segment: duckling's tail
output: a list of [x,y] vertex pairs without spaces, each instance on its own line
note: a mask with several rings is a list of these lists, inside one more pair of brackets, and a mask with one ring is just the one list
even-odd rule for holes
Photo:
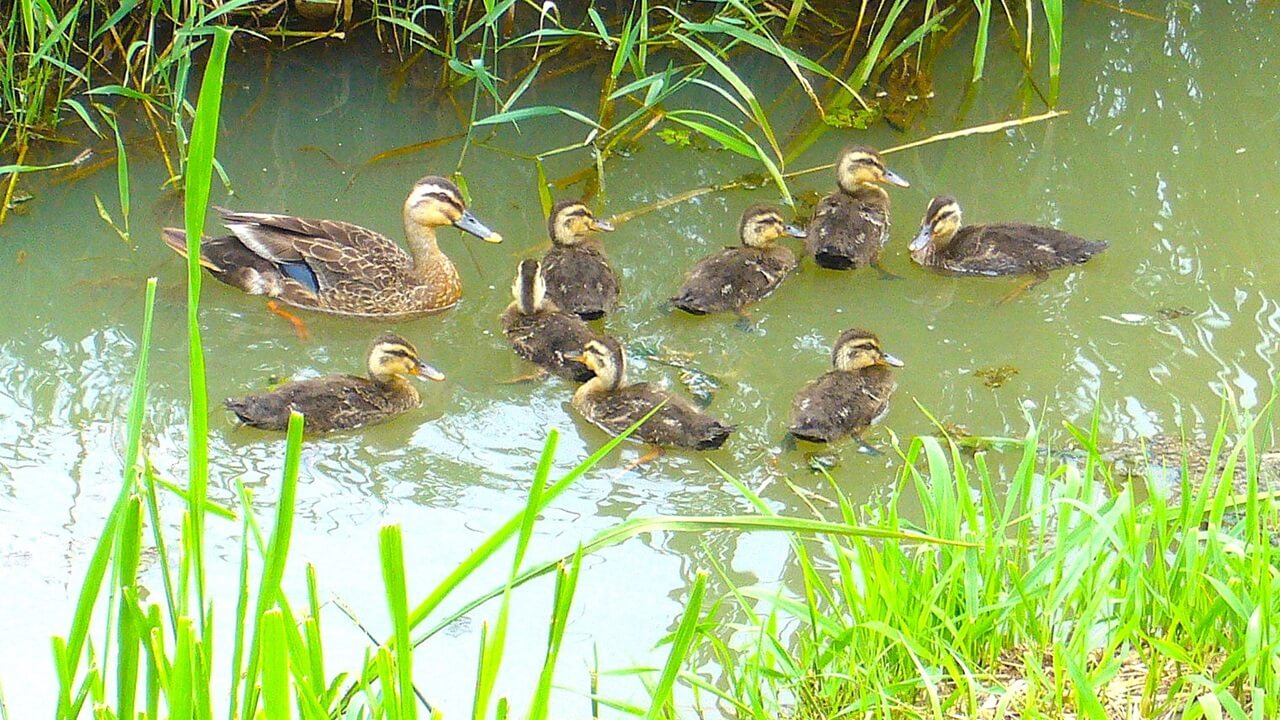
[[815,264],[825,268],[839,270],[848,270],[856,267],[852,257],[823,249],[825,250],[818,250],[814,255]]
[[708,428],[705,436],[696,446],[696,450],[711,450],[720,448],[726,442],[728,438],[736,429],[737,425],[727,425],[719,422],[715,422]]
[[707,311],[696,304],[694,298],[687,293],[682,293],[681,295],[668,299],[668,305],[690,314],[698,316],[706,315]]

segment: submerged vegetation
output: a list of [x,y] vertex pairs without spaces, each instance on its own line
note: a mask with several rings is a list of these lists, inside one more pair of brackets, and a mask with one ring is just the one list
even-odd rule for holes
[[[981,79],[991,41],[1004,36],[1025,64],[1027,95],[1052,106],[1061,62],[1062,0],[1010,3],[987,0],[863,0],[851,2],[731,0],[723,3],[614,3],[498,0],[438,3],[422,0],[128,0],[117,4],[88,0],[16,0],[0,10],[0,153],[12,161],[0,166],[0,223],[16,197],[18,174],[84,164],[79,173],[119,160],[122,220],[108,220],[124,235],[128,223],[127,146],[154,146],[168,169],[168,185],[179,186],[188,152],[189,89],[216,27],[240,28],[236,42],[263,51],[313,42],[339,43],[364,33],[396,53],[393,89],[425,76],[440,105],[454,108],[466,128],[456,175],[485,128],[555,115],[579,130],[581,139],[524,156],[542,171],[542,159],[565,152],[587,151],[590,168],[557,183],[585,182],[588,197],[602,184],[604,163],[659,126],[666,142],[691,143],[695,137],[758,162],[765,179],[790,203],[786,165],[831,128],[862,128],[881,119],[904,128],[931,97],[930,68],[934,55],[972,25],[972,79]],[[793,75],[795,98],[808,109],[794,128],[775,128],[774,107],[732,68],[750,55],[767,57]],[[599,85],[580,107],[527,104],[524,94],[539,82],[585,69]],[[726,116],[705,109],[707,98],[723,100],[732,111]],[[100,160],[79,154],[84,144],[100,149]],[[469,107],[456,99],[470,87]],[[1042,91],[1037,80],[1048,77],[1051,89]]]

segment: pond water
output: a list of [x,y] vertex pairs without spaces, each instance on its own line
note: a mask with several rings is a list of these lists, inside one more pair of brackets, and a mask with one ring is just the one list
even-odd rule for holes
[[[1060,105],[1070,115],[1010,131],[953,140],[888,155],[888,164],[913,186],[892,192],[894,229],[884,264],[903,279],[805,269],[756,310],[757,334],[740,332],[731,319],[671,316],[661,308],[685,267],[715,248],[732,243],[739,213],[748,203],[779,200],[772,188],[711,194],[626,222],[604,242],[624,281],[624,305],[604,326],[629,344],[693,353],[693,362],[722,383],[711,408],[741,427],[725,449],[706,455],[672,453],[634,472],[624,470],[644,449],[628,446],[580,481],[544,515],[530,558],[551,559],[603,528],[635,515],[741,513],[749,508],[707,461],[763,490],[780,512],[809,512],[783,478],[821,494],[825,482],[807,471],[803,455],[778,448],[793,392],[828,367],[829,342],[846,326],[877,331],[885,348],[905,361],[892,411],[867,440],[887,452],[875,458],[846,447],[833,477],[855,499],[880,492],[893,477],[891,439],[932,431],[920,408],[981,434],[1022,433],[1027,415],[1083,423],[1099,404],[1104,435],[1119,438],[1217,422],[1223,392],[1255,410],[1270,398],[1280,328],[1280,255],[1270,254],[1280,232],[1280,116],[1275,3],[1207,1],[1125,4],[1168,20],[1152,20],[1090,3],[1070,8]],[[9,299],[0,320],[0,625],[0,678],[13,718],[45,712],[54,696],[48,637],[65,633],[85,563],[119,483],[127,397],[136,362],[144,280],[160,278],[146,448],[159,473],[178,480],[186,474],[184,265],[158,241],[161,226],[180,223],[180,209],[160,195],[164,165],[139,147],[132,159],[132,245],[123,242],[97,218],[94,196],[116,207],[111,169],[70,184],[32,177],[29,211],[0,227],[0,283]],[[562,430],[557,467],[568,470],[606,439],[567,409],[572,387],[561,380],[502,384],[528,368],[513,358],[496,328],[516,262],[545,248],[534,164],[493,148],[530,155],[579,138],[583,127],[559,118],[532,121],[468,149],[464,166],[475,214],[507,238],[495,247],[444,229],[440,242],[462,272],[465,301],[450,312],[396,325],[449,380],[424,388],[425,408],[380,428],[308,441],[304,451],[289,583],[300,589],[304,561],[317,564],[324,597],[341,597],[381,637],[386,635],[375,527],[394,521],[405,527],[411,596],[418,598],[506,518],[520,509],[548,428]],[[232,55],[218,154],[236,194],[215,187],[214,202],[235,208],[344,219],[400,236],[400,203],[419,175],[452,172],[463,146],[458,141],[362,168],[375,153],[460,131],[454,106],[409,84],[393,98],[388,75],[366,54],[313,47],[263,61],[257,50]],[[231,503],[237,478],[253,488],[262,513],[272,507],[282,463],[282,438],[233,426],[217,402],[279,378],[359,370],[367,343],[389,324],[307,315],[314,339],[304,344],[258,300],[207,280],[201,309],[209,375],[213,496]],[[635,539],[588,560],[561,664],[560,683],[584,689],[593,647],[609,668],[654,661],[652,646],[678,618],[690,576],[711,554],[744,581],[785,579],[788,553],[782,538],[719,533],[702,538],[656,535]],[[1060,272],[1016,302],[993,305],[1015,283],[932,276],[911,264],[905,248],[931,195],[955,194],[971,222],[1019,220],[1053,225],[1112,245],[1085,268]],[[968,101],[961,97],[970,61],[967,33],[936,62],[933,109],[912,130],[831,131],[787,169],[824,164],[851,139],[886,148],[944,131],[1043,111],[1018,88],[1022,69],[1001,42],[992,48],[986,81]],[[729,152],[672,149],[651,133],[632,156],[608,163],[605,192],[591,202],[602,217],[758,169]],[[466,712],[480,614],[430,642],[417,656],[419,685],[448,712]],[[551,587],[540,581],[517,595],[508,686],[519,705],[540,662]],[[807,107],[781,67],[748,61],[738,68],[759,87],[777,88],[774,127],[789,128]],[[569,77],[532,88],[523,103],[574,105],[593,115],[598,78]],[[212,587],[234,587],[238,526],[213,520]],[[336,648],[358,658],[362,638],[338,612],[325,617]],[[635,357],[632,379],[679,381],[676,369]],[[549,160],[552,178],[576,171],[590,161],[582,152]],[[792,191],[830,190],[833,178],[825,171],[796,179]],[[974,371],[1007,366],[1018,372],[991,389]],[[500,561],[472,587],[477,592],[499,581],[506,565]],[[601,691],[625,697],[633,685],[606,679]]]

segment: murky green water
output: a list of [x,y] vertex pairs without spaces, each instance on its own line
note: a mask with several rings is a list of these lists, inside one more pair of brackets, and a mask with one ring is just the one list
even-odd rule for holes
[[[777,450],[793,391],[827,367],[829,341],[853,324],[878,331],[886,349],[906,360],[892,412],[868,440],[888,450],[888,430],[903,437],[931,430],[915,403],[976,433],[1019,433],[1026,414],[1082,422],[1100,401],[1104,434],[1118,438],[1216,420],[1224,391],[1248,409],[1267,401],[1280,337],[1280,207],[1279,86],[1274,3],[1208,2],[1133,6],[1171,19],[1161,23],[1088,4],[1071,9],[1061,104],[1071,115],[1024,129],[951,141],[891,155],[888,164],[914,184],[893,194],[895,230],[885,264],[904,280],[805,269],[755,312],[760,334],[744,335],[729,318],[669,317],[659,305],[679,284],[675,271],[731,241],[743,206],[777,199],[769,189],[709,195],[627,223],[606,240],[624,280],[625,305],[606,327],[627,342],[696,353],[696,364],[723,381],[712,408],[742,428],[725,450],[706,456],[671,454],[638,472],[620,472],[641,450],[631,447],[582,480],[545,517],[532,556],[548,558],[622,518],[658,513],[730,513],[746,507],[712,472],[706,457],[764,491],[780,510],[808,512],[781,476],[818,493],[823,486],[796,454]],[[141,151],[132,159],[134,246],[125,245],[96,217],[93,195],[114,208],[115,186],[111,170],[67,186],[33,179],[31,211],[0,228],[0,284],[9,300],[0,322],[0,584],[7,590],[0,615],[0,676],[14,717],[34,716],[53,697],[47,638],[65,631],[87,556],[119,481],[126,399],[135,364],[144,278],[160,277],[147,447],[158,471],[171,478],[185,475],[185,373],[183,265],[158,242],[159,227],[180,222],[179,210],[156,195],[164,166]],[[449,313],[395,326],[450,378],[425,388],[425,409],[384,427],[309,442],[305,450],[291,578],[297,588],[304,561],[317,564],[325,595],[335,593],[383,632],[375,527],[391,521],[405,525],[415,597],[519,507],[548,427],[563,430],[558,465],[568,468],[605,440],[568,411],[569,385],[558,380],[512,386],[498,382],[524,371],[496,330],[516,261],[542,249],[544,234],[532,163],[473,146],[464,165],[476,214],[508,239],[489,247],[446,229],[441,242],[463,273],[465,302]],[[412,84],[392,103],[385,76],[366,60],[317,48],[278,57],[267,72],[256,53],[233,59],[219,153],[236,193],[214,201],[236,208],[345,219],[399,235],[399,207],[412,181],[425,173],[453,171],[461,146],[455,143],[362,169],[375,153],[459,131],[453,108],[416,100]],[[679,613],[687,578],[707,551],[747,579],[775,580],[786,574],[786,546],[777,538],[716,535],[706,541],[661,535],[632,541],[588,561],[560,681],[585,688],[584,660],[595,644],[612,667],[648,660],[650,647]],[[933,277],[910,264],[905,247],[931,194],[956,194],[970,221],[1019,220],[1053,224],[1112,246],[1085,269],[1063,272],[1011,305],[992,307],[1012,282]],[[359,370],[365,346],[384,325],[308,315],[315,340],[304,345],[256,299],[207,281],[202,314],[212,399],[260,387],[272,378]],[[886,147],[938,132],[1041,111],[1018,90],[1019,66],[993,49],[987,81],[964,111],[959,91],[970,65],[964,38],[935,67],[938,97],[924,125],[903,136],[883,127],[853,136],[834,131],[790,167],[824,164],[850,138]],[[597,214],[609,216],[699,185],[725,181],[757,168],[730,153],[677,151],[649,136],[635,156],[611,162]],[[218,407],[211,414],[214,496],[230,502],[239,477],[268,509],[281,468],[280,438],[234,427]],[[419,681],[450,710],[464,713],[479,622],[436,639],[419,657]],[[541,582],[520,594],[510,665],[524,671],[539,664],[550,586]],[[486,144],[528,154],[565,144],[579,128],[556,119],[501,132]],[[847,447],[834,476],[854,497],[884,488],[892,455],[866,457]],[[234,585],[235,527],[215,523],[214,586]],[[530,91],[527,103],[576,103],[591,115],[595,97],[575,97],[583,84],[568,78]],[[361,637],[336,613],[326,620],[337,645],[359,653]],[[775,108],[775,127],[788,128],[807,102],[793,90]],[[788,87],[780,68],[755,63],[740,69],[762,86]],[[679,382],[673,369],[636,358],[632,378]],[[1003,387],[986,388],[974,370],[1009,365],[1019,370]],[[573,154],[550,162],[552,177],[577,170],[589,159]],[[828,191],[833,181],[825,172],[799,179],[792,189]]]

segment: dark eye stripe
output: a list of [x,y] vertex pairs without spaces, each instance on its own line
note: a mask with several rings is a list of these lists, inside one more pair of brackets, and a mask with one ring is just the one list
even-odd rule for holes
[[413,359],[413,355],[404,349],[396,348],[383,350],[386,354],[407,359]]
[[430,192],[424,196],[437,200],[454,208],[461,212],[465,209],[461,202],[455,197],[443,192]]

